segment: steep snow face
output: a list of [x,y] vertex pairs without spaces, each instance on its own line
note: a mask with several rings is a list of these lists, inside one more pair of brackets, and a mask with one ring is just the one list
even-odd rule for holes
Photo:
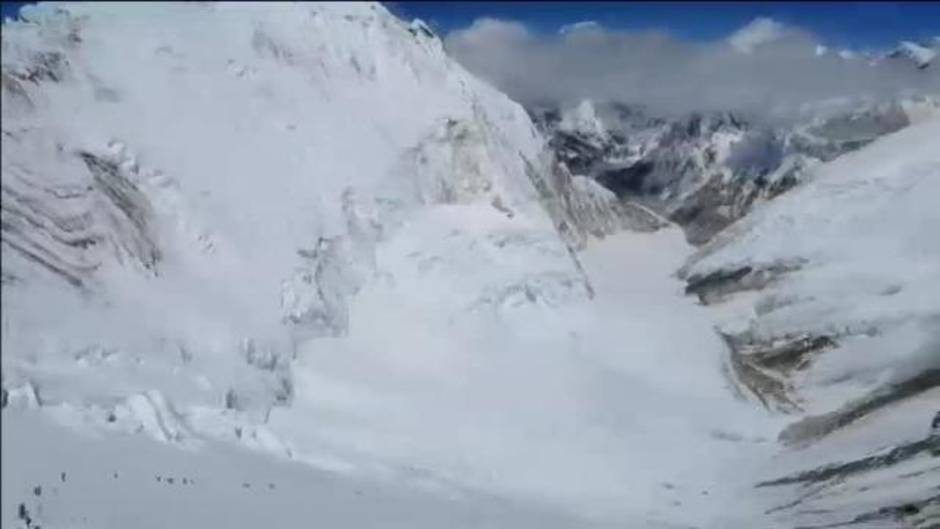
[[[693,291],[707,304],[722,304],[715,310],[723,317],[719,327],[731,350],[736,375],[745,390],[768,405],[802,417],[779,435],[782,443],[803,448],[781,455],[771,471],[791,476],[767,483],[776,486],[814,484],[815,494],[795,491],[795,502],[775,510],[774,517],[800,526],[814,526],[860,519],[890,525],[903,518],[914,527],[928,527],[936,518],[936,468],[930,454],[940,450],[940,437],[929,428],[940,392],[940,246],[936,235],[940,221],[934,198],[940,193],[940,120],[931,119],[888,136],[812,171],[803,185],[756,211],[715,238],[690,260],[682,272]],[[922,481],[911,476],[934,476]]]
[[[588,296],[587,283],[543,205],[546,195],[535,187],[547,173],[541,157],[543,144],[522,108],[475,79],[444,55],[440,41],[419,25],[402,23],[376,4],[277,5],[155,4],[135,7],[45,4],[23,10],[28,21],[3,26],[3,386],[15,395],[32,395],[42,405],[79,401],[99,422],[149,430],[160,438],[184,439],[190,431],[264,418],[272,405],[289,403],[293,393],[289,365],[298,345],[309,338],[346,335],[350,324],[348,299],[364,285],[388,274],[385,258],[418,275],[431,265],[444,285],[461,284],[464,292],[448,298],[453,309],[497,304],[534,284],[539,298],[556,302]],[[411,243],[385,244],[423,221],[436,227]],[[430,262],[414,253],[416,246],[435,249]]]

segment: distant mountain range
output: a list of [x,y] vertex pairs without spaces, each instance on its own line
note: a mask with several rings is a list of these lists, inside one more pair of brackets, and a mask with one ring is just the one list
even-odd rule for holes
[[641,107],[615,102],[597,102],[585,100],[570,108],[546,107],[531,108],[529,112],[536,124],[547,136],[558,161],[574,173],[592,178],[628,202],[638,202],[683,226],[690,243],[701,244],[749,211],[754,204],[771,199],[793,187],[811,167],[857,149],[885,134],[899,130],[929,114],[936,114],[940,108],[937,97],[913,96],[909,98],[879,102],[842,103],[834,110],[822,105],[797,123],[789,125],[769,125],[732,112],[693,113],[678,117],[653,116]]

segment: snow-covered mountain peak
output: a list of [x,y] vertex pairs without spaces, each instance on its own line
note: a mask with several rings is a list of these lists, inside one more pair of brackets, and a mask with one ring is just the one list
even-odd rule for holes
[[931,65],[936,57],[940,48],[940,44],[935,37],[932,46],[924,45],[909,41],[904,41],[899,44],[895,51],[890,53],[888,57],[903,56],[910,60],[919,68],[924,69]]
[[[351,324],[347,299],[378,281],[407,282],[419,269],[447,283],[461,276],[464,294],[430,297],[455,311],[495,311],[521,304],[560,303],[589,295],[585,279],[568,247],[578,219],[545,205],[559,201],[542,140],[522,108],[466,72],[444,54],[440,41],[419,22],[403,23],[377,4],[154,4],[135,9],[109,4],[44,4],[26,9],[23,20],[3,27],[3,220],[4,388],[36,387],[47,405],[79,401],[103,410],[156,387],[179,414],[207,407],[210,416],[251,421],[291,398],[289,363],[299,345],[310,338],[345,335]],[[56,369],[72,364],[81,351],[92,351],[104,382],[89,396],[83,383],[57,383]],[[206,425],[193,417],[189,429],[205,432]],[[135,428],[133,412],[121,427]],[[564,235],[555,225],[568,218]],[[401,238],[418,237],[417,246]]]
[[559,129],[571,132],[579,132],[600,137],[606,136],[606,129],[597,114],[594,102],[589,99],[584,99],[574,106],[563,111],[561,117],[559,124]]
[[[624,103],[591,101],[538,114],[539,131],[524,109],[452,61],[426,23],[400,21],[379,4],[53,4],[25,8],[24,21],[5,24],[2,33],[2,312],[3,526],[256,527],[266,525],[356,527],[648,527],[792,527],[781,493],[753,487],[808,464],[783,445],[815,434],[813,418],[784,415],[825,410],[828,382],[854,395],[838,346],[872,338],[861,351],[900,350],[932,332],[935,275],[934,223],[935,103],[865,107],[785,131],[756,125],[736,114],[715,112],[663,117]],[[834,351],[808,381],[748,371],[765,406],[738,397],[736,372],[766,362],[789,369],[793,349]],[[688,266],[686,292],[711,305],[753,286],[759,303],[735,297],[730,325],[688,296],[674,272],[693,250],[664,216],[685,226],[687,239],[701,243],[720,233]],[[803,330],[806,323],[850,328],[843,334],[780,337],[766,330]],[[906,443],[934,391],[909,401],[920,408],[900,416]],[[760,348],[768,335],[787,346],[740,364],[740,347]],[[874,453],[896,438],[878,433],[851,448]],[[882,376],[892,361],[875,355],[857,372]],[[874,488],[900,494],[928,480]],[[873,144],[915,120],[920,127]],[[833,452],[812,452],[819,465],[834,461]],[[908,315],[927,330],[899,324]],[[760,48],[760,26],[748,43]]]

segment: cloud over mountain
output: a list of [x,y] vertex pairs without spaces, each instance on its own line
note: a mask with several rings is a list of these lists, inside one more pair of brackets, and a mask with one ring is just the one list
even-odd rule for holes
[[605,28],[596,23],[569,25],[556,34],[538,34],[520,23],[483,17],[464,29],[451,32],[445,40],[448,51],[470,69],[524,104],[571,103],[582,98],[608,99],[645,105],[661,113],[681,113],[694,110],[736,110],[776,117],[791,116],[808,103],[847,97],[881,97],[906,92],[940,92],[940,73],[937,68],[918,71],[902,61],[882,61],[876,68],[861,54],[847,59],[844,54],[818,52],[823,43],[809,32],[766,18],[758,18],[722,40],[707,42],[688,42],[661,31],[630,31]]

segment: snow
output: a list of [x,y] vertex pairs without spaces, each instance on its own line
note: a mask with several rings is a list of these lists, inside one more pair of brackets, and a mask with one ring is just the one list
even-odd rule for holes
[[[800,265],[759,291],[743,293],[715,310],[718,326],[728,332],[747,331],[754,339],[767,340],[789,335],[832,336],[838,346],[813,359],[809,367],[790,378],[790,389],[806,415],[818,417],[847,410],[871,395],[897,393],[899,385],[940,368],[938,317],[940,313],[940,245],[936,236],[940,223],[934,199],[940,191],[940,153],[936,149],[940,120],[926,116],[921,122],[875,141],[872,145],[813,168],[804,184],[758,209],[699,250],[682,269],[685,276],[750,266],[757,268],[788,262]],[[934,382],[911,396],[873,409],[810,445],[782,452],[760,471],[772,476],[860,459],[925,439],[939,395]],[[790,492],[795,502],[775,516],[778,522],[813,526],[849,521],[859,514],[932,496],[938,470],[926,455],[818,485],[816,492],[794,487]]]
[[[814,264],[783,285],[785,293],[802,299],[812,294],[814,302],[783,309],[770,317],[784,327],[814,328],[826,325],[858,323],[867,321],[902,320],[914,316],[925,317],[938,309],[936,291],[940,247],[932,234],[940,225],[940,218],[928,197],[940,189],[940,162],[934,145],[940,132],[940,122],[933,118],[878,140],[869,147],[815,167],[804,186],[768,204],[708,245],[689,265],[689,273],[706,274],[717,269],[749,265],[763,265],[802,259]],[[820,318],[823,314],[837,315],[838,319]]]
[[905,41],[900,43],[898,50],[912,59],[918,66],[923,67],[930,64],[937,55],[937,51],[909,41]]
[[[620,526],[734,528],[760,524],[769,500],[752,492],[758,479],[796,468],[792,459],[776,466],[777,434],[789,420],[736,397],[714,312],[684,295],[684,283],[673,273],[692,253],[678,228],[592,239],[576,254],[547,209],[545,146],[523,109],[452,62],[423,24],[398,21],[378,4],[190,4],[115,8],[112,4],[39,5],[3,28],[3,385],[10,399],[3,412],[3,526],[16,524],[19,502],[42,527],[251,527],[319,522],[334,527],[565,527]],[[937,311],[937,213],[927,199],[937,194],[936,121],[928,121],[823,167],[801,191],[771,203],[746,224],[754,233],[694,261],[696,272],[746,261],[803,257],[826,264],[792,285],[794,294],[825,293],[785,318],[770,312],[766,325],[804,327],[830,312],[851,323],[911,319],[889,330],[915,344],[933,332],[917,326]],[[825,382],[850,368],[866,374],[926,360],[905,349],[897,358],[835,363],[816,373]],[[584,178],[574,178],[570,190],[600,209],[612,196]],[[578,129],[605,133],[589,101],[569,114]],[[911,436],[922,401],[892,422]]]
[[[746,328],[757,336],[769,338],[793,332],[846,336],[845,347],[827,354],[820,362],[816,374],[806,383],[810,386],[823,385],[828,380],[868,380],[867,388],[887,380],[901,379],[940,360],[936,353],[936,314],[940,313],[940,246],[933,235],[940,227],[940,219],[930,197],[940,190],[940,164],[935,141],[940,135],[940,120],[930,119],[878,140],[866,148],[813,168],[800,188],[767,204],[708,244],[686,265],[685,274],[701,274],[750,266],[759,268],[779,263],[803,263],[797,271],[782,276],[781,280],[760,292],[751,304],[752,310],[736,313],[721,324],[736,328]],[[774,299],[791,301],[771,311],[757,311],[757,307]],[[833,406],[832,400],[823,400],[819,407]]]
[[[11,391],[11,410],[26,409],[85,434],[145,445],[144,452],[170,453],[140,438],[208,455],[244,446],[258,455],[220,455],[219,466],[303,464],[357,479],[442,484],[511,502],[550,504],[578,519],[694,523],[725,517],[739,481],[726,479],[742,442],[762,452],[769,430],[761,411],[732,399],[722,374],[723,350],[704,315],[668,276],[688,250],[677,231],[614,238],[577,257],[545,210],[543,143],[522,108],[468,74],[445,55],[439,41],[372,4],[261,5],[154,4],[134,11],[101,4],[66,4],[62,13],[45,4],[25,11],[28,22],[3,26],[4,105],[3,386]],[[60,511],[111,526],[120,523],[75,494]],[[154,485],[121,486],[138,515],[157,516],[141,502]],[[193,507],[201,515],[173,522],[186,527],[217,521],[213,507]],[[600,206],[611,197],[581,181],[570,188]],[[63,454],[100,462],[106,441]],[[238,490],[194,497],[238,504]],[[19,439],[13,446],[32,465],[40,455]],[[4,474],[4,506],[19,501],[5,484],[17,474]],[[306,518],[308,506],[289,496],[281,499]],[[71,437],[50,435],[47,443],[70,443]],[[417,513],[410,523],[433,526]],[[589,105],[577,113],[587,120],[593,112]],[[721,408],[723,421],[705,419]],[[88,494],[115,494],[110,486]]]
[[603,124],[597,115],[593,101],[589,99],[584,99],[575,106],[564,111],[559,126],[560,130],[576,132],[592,135],[601,138],[606,137],[606,130]]
[[[448,290],[436,284],[434,271],[419,275],[416,262],[406,259],[418,239],[426,246],[438,230],[448,233],[441,217],[401,230],[378,256],[379,265],[395,278],[393,284],[381,281],[366,286],[351,304],[348,336],[309,341],[292,367],[296,392],[292,406],[274,409],[263,431],[283,446],[266,450],[277,458],[270,461],[208,441],[197,449],[210,460],[174,454],[140,440],[128,440],[160,455],[123,481],[124,512],[164,520],[142,496],[150,493],[149,474],[161,464],[199,474],[196,483],[212,479],[212,488],[194,491],[173,520],[186,527],[221,516],[212,507],[230,499],[242,481],[283,480],[334,480],[340,491],[353,479],[386,494],[390,483],[420,482],[434,490],[396,499],[402,509],[412,501],[422,502],[415,516],[406,517],[419,528],[440,509],[463,512],[437,496],[462,491],[472,499],[484,493],[498,504],[543,506],[535,510],[560,525],[569,517],[583,524],[643,520],[651,524],[693,523],[723,528],[757,514],[738,498],[753,482],[730,462],[757,464],[774,450],[769,439],[781,424],[750,404],[734,399],[722,371],[725,350],[712,329],[707,311],[682,295],[682,283],[668,274],[690,251],[676,228],[650,234],[624,233],[590,245],[581,260],[599,295],[592,301],[581,300],[552,308],[528,305],[503,307],[503,317],[465,311],[457,321],[449,317],[465,303],[451,277]],[[125,476],[131,461],[103,459],[111,451],[97,444],[79,444],[73,451],[108,470],[85,468],[83,474],[107,474],[113,467]],[[62,487],[58,511],[46,506],[48,516],[112,516],[104,512],[75,509],[79,497]],[[281,519],[309,516],[311,507],[289,496],[276,499]],[[285,457],[340,474],[326,477],[277,462]],[[265,509],[271,500],[245,496],[243,508]],[[340,504],[331,508],[347,524],[357,511]],[[208,433],[201,415],[186,413],[187,423]],[[24,472],[22,479],[55,476],[49,469]],[[74,422],[75,409],[48,413]],[[115,488],[105,481],[94,495],[112,495]],[[497,524],[511,523],[511,513],[496,512]],[[159,430],[144,412],[144,431]],[[10,487],[5,506],[22,487]],[[485,503],[477,508],[485,517],[491,508]],[[148,400],[135,397],[131,408]],[[216,465],[239,469],[219,471]],[[542,526],[526,520],[521,526]]]
[[[425,172],[429,179],[447,178],[454,162],[472,184],[455,200],[480,202],[485,210],[493,199],[515,214],[512,230],[542,240],[559,257],[544,272],[578,275],[526,175],[525,159],[536,163],[542,145],[521,107],[469,76],[443,54],[439,41],[415,34],[377,5],[339,4],[269,8],[258,5],[152,5],[142,11],[85,4],[65,6],[71,17],[44,6],[29,8],[26,18],[49,18],[42,26],[16,23],[4,27],[4,72],[31,67],[34,47],[65,56],[64,80],[24,86],[27,102],[4,104],[4,207],[12,203],[8,190],[21,197],[20,210],[37,203],[56,213],[72,207],[76,219],[93,218],[86,232],[101,243],[81,249],[56,242],[69,234],[24,231],[22,244],[36,245],[88,287],[84,295],[28,262],[4,243],[4,273],[22,281],[4,290],[4,378],[12,388],[33,380],[47,400],[120,400],[165,384],[173,388],[165,397],[182,407],[219,405],[230,388],[241,394],[242,411],[263,414],[284,383],[283,361],[272,369],[260,369],[245,361],[250,349],[289,360],[296,340],[342,327],[344,300],[371,271],[368,255],[378,232],[391,230],[412,212],[451,198],[410,192],[421,185],[414,151],[437,157]],[[91,182],[77,150],[115,164],[149,204],[147,233],[139,234],[120,210],[108,213],[106,195],[50,201],[44,188],[81,189]],[[68,377],[75,354],[90,347],[111,352],[82,378]],[[139,238],[154,242],[163,254],[153,271],[141,271],[132,250]],[[333,278],[324,298],[303,279],[316,272]],[[284,325],[318,311],[327,313],[327,330],[317,329],[317,322]],[[314,269],[301,254],[321,247],[328,263]],[[437,138],[467,133],[466,144],[456,147]],[[4,242],[20,241],[4,231]]]
[[184,450],[137,435],[111,435],[97,439],[54,423],[43,417],[21,411],[4,410],[2,419],[3,479],[2,518],[4,526],[19,527],[19,504],[36,527],[102,528],[113,527],[161,528],[170,527],[225,527],[229,528],[292,527],[313,523],[325,527],[442,527],[463,528],[493,526],[568,528],[603,527],[575,519],[542,505],[525,505],[459,489],[431,489],[418,483],[366,481],[277,459],[224,443],[213,443],[197,451]]
[[[395,274],[397,285],[363,289],[351,311],[351,321],[369,322],[366,329],[352,328],[348,338],[311,341],[294,367],[298,392],[293,406],[273,411],[270,427],[283,439],[292,439],[296,457],[304,459],[303,445],[330,449],[346,460],[372,461],[379,467],[414,467],[473,488],[562,505],[578,514],[609,519],[696,523],[727,520],[720,506],[747,482],[729,474],[728,459],[767,453],[775,422],[744,402],[733,400],[722,371],[724,350],[703,309],[682,296],[681,283],[668,275],[689,251],[679,230],[648,234],[621,234],[590,245],[581,258],[598,296],[594,300],[559,305],[553,310],[533,306],[504,307],[504,317],[466,313],[457,321],[445,322],[444,300],[425,301],[427,274],[406,283],[406,274]],[[441,292],[431,284],[426,295],[460,296],[459,288]],[[319,417],[318,428],[308,428],[306,417]],[[383,310],[396,299],[395,315]],[[415,297],[401,297],[398,289],[416,293]],[[747,507],[737,509],[737,516],[748,516]]]

